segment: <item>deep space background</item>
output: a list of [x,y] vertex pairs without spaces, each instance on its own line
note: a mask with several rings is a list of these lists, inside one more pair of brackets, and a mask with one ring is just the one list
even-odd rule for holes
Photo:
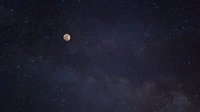
[[[0,112],[200,112],[200,9],[200,2],[193,0],[59,0],[55,1],[15,0],[1,0],[0,9],[0,108]],[[71,40],[67,42],[63,40],[63,35],[67,33],[71,35]]]

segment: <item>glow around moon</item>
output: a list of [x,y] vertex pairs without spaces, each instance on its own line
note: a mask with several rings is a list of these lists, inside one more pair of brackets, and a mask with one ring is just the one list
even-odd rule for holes
[[63,38],[65,41],[69,41],[71,38],[69,34],[65,34],[63,37]]

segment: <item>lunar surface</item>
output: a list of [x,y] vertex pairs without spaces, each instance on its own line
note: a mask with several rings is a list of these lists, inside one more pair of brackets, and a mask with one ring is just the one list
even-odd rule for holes
[[69,41],[71,37],[70,36],[69,34],[65,34],[63,37],[65,41]]

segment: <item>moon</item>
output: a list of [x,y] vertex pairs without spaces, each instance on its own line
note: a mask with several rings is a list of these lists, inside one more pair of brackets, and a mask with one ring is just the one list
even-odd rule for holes
[[65,34],[63,37],[63,38],[65,41],[69,41],[71,38],[69,34]]

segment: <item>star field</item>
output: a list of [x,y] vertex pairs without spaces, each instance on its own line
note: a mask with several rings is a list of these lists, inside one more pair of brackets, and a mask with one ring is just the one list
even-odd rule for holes
[[[13,1],[10,0],[6,1],[1,1],[0,10],[0,72],[1,76],[0,87],[1,112],[90,112],[200,112],[200,92],[199,88],[200,82],[200,55],[199,51],[200,45],[200,7],[199,2],[186,0],[170,0],[166,1],[148,0],[81,0],[60,0],[52,2],[31,0]],[[70,34],[71,38],[68,42],[63,40],[63,34]]]

